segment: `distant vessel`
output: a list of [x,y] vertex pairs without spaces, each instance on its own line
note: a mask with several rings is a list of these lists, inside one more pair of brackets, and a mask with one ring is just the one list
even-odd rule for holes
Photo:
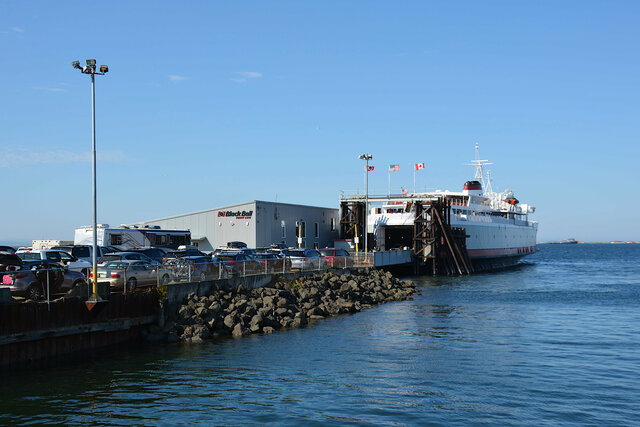
[[389,201],[383,201],[381,207],[375,207],[370,210],[368,218],[368,232],[373,233],[377,247],[381,250],[412,246],[415,213],[412,207],[415,201],[444,198],[451,203],[450,226],[464,228],[466,232],[466,246],[469,257],[476,270],[506,266],[516,263],[522,257],[536,252],[537,222],[529,220],[529,215],[536,211],[534,207],[520,202],[509,189],[499,193],[493,192],[490,174],[488,174],[485,187],[484,167],[492,163],[480,159],[478,143],[476,146],[476,157],[471,163],[476,169],[474,180],[465,182],[462,192],[439,191],[388,197]]
[[568,238],[568,239],[557,241],[552,241],[544,242],[547,244],[575,244],[579,243],[579,241],[573,238]]

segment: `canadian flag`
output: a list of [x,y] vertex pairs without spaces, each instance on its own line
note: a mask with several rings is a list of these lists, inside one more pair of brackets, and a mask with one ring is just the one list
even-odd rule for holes
[[420,170],[425,168],[425,163],[417,163],[419,164],[415,164],[415,168],[416,170]]
[[373,171],[374,170],[374,166],[367,166],[367,170],[369,171]]

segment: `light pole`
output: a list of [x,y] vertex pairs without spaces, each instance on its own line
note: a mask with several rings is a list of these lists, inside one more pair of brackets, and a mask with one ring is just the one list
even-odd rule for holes
[[368,154],[361,154],[358,158],[366,161],[365,178],[365,208],[364,227],[365,253],[367,253],[368,249],[368,213],[369,209],[368,204],[368,174],[370,169],[369,166],[369,162],[372,158],[372,155]]
[[73,61],[72,66],[83,73],[91,76],[92,104],[92,170],[93,192],[93,236],[92,259],[92,293],[88,301],[100,301],[101,299],[98,294],[97,289],[97,196],[96,173],[96,141],[95,118],[95,74],[102,75],[106,74],[109,70],[107,65],[100,65],[99,72],[96,69],[96,59],[86,59],[86,66],[81,67],[79,61]]

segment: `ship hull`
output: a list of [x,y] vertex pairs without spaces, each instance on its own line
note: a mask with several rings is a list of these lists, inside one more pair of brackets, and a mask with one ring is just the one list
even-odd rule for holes
[[452,226],[465,228],[467,235],[466,245],[469,256],[474,264],[483,262],[491,264],[508,264],[515,263],[522,257],[536,252],[536,246],[537,224],[504,224],[491,222],[473,223],[465,221],[452,222]]

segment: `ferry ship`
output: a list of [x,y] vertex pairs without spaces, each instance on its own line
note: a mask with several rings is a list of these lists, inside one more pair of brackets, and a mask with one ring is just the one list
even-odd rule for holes
[[432,200],[443,198],[449,201],[451,206],[450,219],[451,227],[464,228],[466,233],[466,246],[469,257],[476,271],[509,266],[514,264],[523,257],[536,252],[537,222],[529,220],[529,215],[535,212],[535,207],[520,202],[509,189],[499,193],[493,192],[490,171],[485,181],[484,167],[492,163],[480,159],[478,146],[476,143],[476,154],[470,165],[475,166],[475,175],[473,180],[465,182],[462,191],[457,192],[436,190],[432,192],[391,195],[384,197],[368,197],[371,204],[367,219],[367,230],[375,245],[375,249],[381,251],[412,247],[415,216],[415,202]]

